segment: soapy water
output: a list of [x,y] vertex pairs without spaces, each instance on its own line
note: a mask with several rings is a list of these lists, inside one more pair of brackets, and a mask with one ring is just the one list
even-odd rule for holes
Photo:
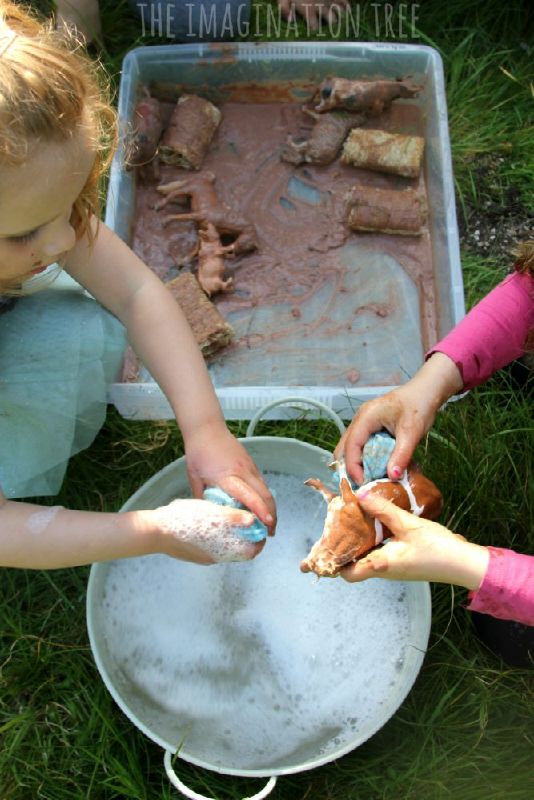
[[100,614],[111,668],[130,709],[149,730],[170,743],[183,742],[181,752],[213,765],[240,770],[287,766],[345,750],[374,733],[399,706],[414,678],[412,652],[426,645],[414,628],[407,584],[375,580],[356,585],[299,573],[299,563],[321,533],[326,509],[320,495],[302,484],[300,477],[266,473],[265,479],[278,498],[279,521],[276,536],[268,541],[261,555],[251,562],[201,567],[157,555],[111,563],[107,576]]

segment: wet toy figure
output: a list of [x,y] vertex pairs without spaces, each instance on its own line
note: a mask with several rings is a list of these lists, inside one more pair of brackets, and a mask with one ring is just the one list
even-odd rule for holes
[[223,246],[218,233],[213,223],[207,223],[206,227],[201,227],[198,232],[199,237],[197,254],[198,258],[197,273],[199,284],[208,296],[220,292],[231,291],[233,284],[233,278],[224,279],[225,265],[223,255],[234,255],[233,245]]
[[219,235],[227,235],[235,238],[225,253],[229,254],[238,255],[257,249],[257,236],[255,227],[252,223],[218,198],[215,188],[215,177],[213,173],[207,171],[199,174],[158,186],[157,190],[166,197],[156,205],[156,210],[161,210],[171,202],[190,201],[190,211],[169,215],[164,219],[164,225],[174,220],[192,220],[198,223],[200,227],[205,227],[211,223]]
[[330,164],[337,156],[349,131],[354,127],[363,124],[366,118],[363,114],[350,116],[337,114],[320,114],[303,107],[303,112],[313,119],[315,123],[308,140],[300,140],[289,137],[287,145],[282,155],[282,160],[298,165],[304,162],[318,164]]
[[127,159],[129,167],[139,167],[142,179],[151,177],[155,180],[159,179],[159,166],[157,156],[159,142],[163,128],[160,102],[155,98],[150,96],[147,91],[146,95],[138,103],[134,112],[134,125]]
[[[389,532],[380,521],[372,518],[361,508],[359,500],[348,479],[344,475],[340,481],[340,495],[329,489],[318,479],[308,479],[305,483],[320,492],[328,504],[327,514],[322,536],[313,546],[307,558],[302,561],[300,569],[304,572],[314,571],[319,577],[335,577],[343,567],[352,562],[383,542],[388,537]],[[428,519],[438,518],[442,508],[442,495],[434,484],[414,468],[410,468],[399,482],[392,481],[388,478],[372,481],[364,485],[364,489],[370,494],[380,496],[391,501],[398,507]]]
[[395,99],[416,97],[422,88],[404,80],[392,81],[388,80],[378,81],[363,81],[332,77],[327,77],[319,86],[312,100],[319,101],[315,107],[315,111],[322,112],[338,109],[364,113],[369,116],[377,116],[387,109]]

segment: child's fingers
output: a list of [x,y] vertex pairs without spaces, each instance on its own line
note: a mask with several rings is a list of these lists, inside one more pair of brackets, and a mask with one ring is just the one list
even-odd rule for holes
[[347,431],[344,433],[334,451],[334,458],[338,460],[344,459],[348,474],[353,479],[359,484],[363,483],[363,469],[362,465],[363,453],[363,448],[371,435],[381,429],[382,423],[374,418],[374,415],[365,411],[357,414],[350,425]]
[[388,566],[387,558],[383,552],[384,548],[380,548],[366,556],[366,557],[347,566],[342,569],[339,574],[344,580],[350,583],[361,582],[371,578],[382,577],[387,570]]
[[228,506],[222,506],[217,504],[217,508],[221,511],[223,516],[230,526],[235,527],[240,527],[249,528],[253,523],[255,518],[253,514],[246,510],[233,508]]
[[387,473],[390,478],[394,480],[398,480],[407,468],[412,458],[415,449],[419,440],[417,434],[412,429],[399,424],[396,431],[395,446],[388,463]]
[[393,503],[380,496],[371,494],[363,488],[357,494],[358,499],[362,508],[369,514],[379,520],[398,538],[402,538],[413,527],[414,521],[418,519],[412,514],[399,508]]
[[191,487],[193,498],[201,500],[205,486],[204,482],[201,477],[192,473],[188,471],[188,475],[189,481]]
[[252,512],[271,532],[274,524],[270,508],[267,503],[254,488],[237,475],[229,475],[219,481],[219,486],[230,495]]
[[255,469],[246,476],[246,484],[256,492],[263,502],[266,510],[263,515],[257,514],[258,518],[265,524],[268,529],[268,533],[270,536],[274,535],[277,521],[277,513],[275,500],[264,480],[260,474]]

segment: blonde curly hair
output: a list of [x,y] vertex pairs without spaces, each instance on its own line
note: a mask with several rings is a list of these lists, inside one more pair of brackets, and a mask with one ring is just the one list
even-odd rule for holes
[[514,266],[515,270],[521,273],[534,275],[534,240],[526,240],[518,245],[514,252],[516,259]]
[[109,164],[115,148],[117,135],[116,114],[110,103],[109,84],[102,67],[84,54],[83,47],[68,30],[56,31],[51,21],[41,22],[28,7],[6,0],[0,0],[0,173],[3,165],[15,166],[23,163],[36,142],[66,142],[73,136],[82,124],[89,120],[95,154],[94,164],[85,186],[73,206],[71,222],[78,238],[85,234],[92,241],[93,235],[89,219],[94,215],[98,220],[100,208],[99,181]]

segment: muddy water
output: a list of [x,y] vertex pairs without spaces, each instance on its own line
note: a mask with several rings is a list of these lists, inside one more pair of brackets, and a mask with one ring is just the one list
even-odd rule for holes
[[[203,167],[215,173],[218,197],[255,223],[260,247],[257,251],[226,261],[227,274],[234,277],[235,292],[213,298],[236,332],[236,341],[211,360],[210,369],[216,385],[387,385],[404,381],[420,365],[425,348],[438,338],[429,233],[416,237],[354,233],[345,226],[345,194],[353,187],[414,188],[425,195],[424,174],[417,182],[342,165],[338,160],[327,166],[302,165],[297,167],[279,160],[288,135],[307,137],[312,125],[296,103],[229,103],[220,105],[224,117]],[[187,268],[196,242],[195,223],[177,220],[164,227],[161,218],[181,208],[175,205],[157,213],[152,207],[160,198],[153,183],[138,184],[132,248],[164,281],[176,276],[178,268]],[[420,111],[415,104],[398,103],[366,126],[407,134],[422,134]],[[161,167],[162,183],[188,175],[176,167]]]

